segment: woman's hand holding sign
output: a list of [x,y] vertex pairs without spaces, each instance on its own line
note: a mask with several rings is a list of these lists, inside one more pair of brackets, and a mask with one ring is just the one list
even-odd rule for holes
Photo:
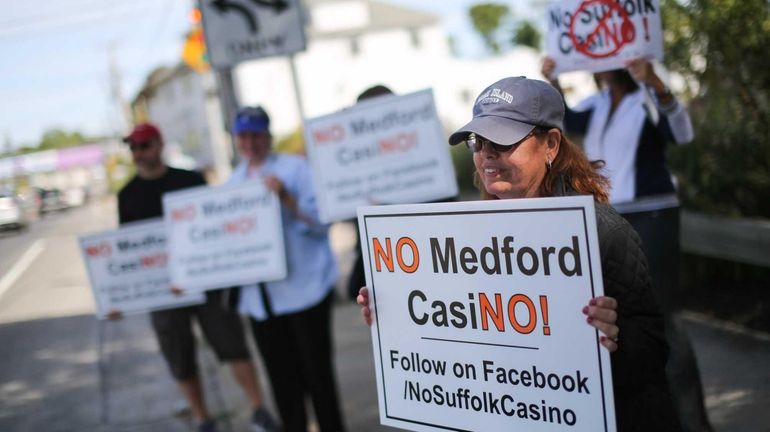
[[619,327],[616,325],[617,315],[617,302],[613,297],[602,296],[591,299],[588,305],[581,310],[587,316],[586,322],[604,334],[600,338],[600,343],[611,352],[615,352],[618,348]]
[[369,307],[368,291],[368,287],[361,287],[357,299],[357,303],[362,307],[361,311],[365,322],[368,326],[372,326],[372,318],[371,311]]

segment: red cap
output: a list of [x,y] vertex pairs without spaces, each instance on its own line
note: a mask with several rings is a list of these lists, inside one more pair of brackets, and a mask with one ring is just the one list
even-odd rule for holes
[[143,143],[148,142],[155,139],[160,140],[161,136],[159,129],[154,125],[150,123],[142,123],[135,126],[131,133],[127,136],[123,138],[123,141],[127,143]]

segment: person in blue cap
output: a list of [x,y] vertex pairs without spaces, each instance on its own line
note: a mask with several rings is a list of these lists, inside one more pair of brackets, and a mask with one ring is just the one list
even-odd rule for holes
[[247,107],[239,110],[235,117],[232,130],[238,152],[242,159],[228,182],[232,184],[259,179],[280,198],[288,272],[288,276],[284,280],[241,287],[240,310],[249,317],[256,342],[265,364],[281,419],[286,432],[307,431],[308,418],[305,406],[305,396],[310,397],[321,432],[341,432],[345,430],[340,409],[333,360],[331,325],[331,310],[333,291],[337,278],[337,268],[328,237],[328,227],[319,221],[310,168],[306,160],[298,156],[273,153],[269,115],[260,107]]

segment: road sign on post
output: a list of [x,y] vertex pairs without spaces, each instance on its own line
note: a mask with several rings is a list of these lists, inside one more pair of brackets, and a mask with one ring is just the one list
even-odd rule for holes
[[285,55],[304,50],[306,44],[300,0],[200,0],[204,31],[211,64],[218,69],[232,67],[243,61],[273,56]]

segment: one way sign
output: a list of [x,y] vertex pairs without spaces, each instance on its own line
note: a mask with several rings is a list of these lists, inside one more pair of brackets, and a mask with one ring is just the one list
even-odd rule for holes
[[232,67],[243,61],[273,56],[284,55],[304,50],[305,46],[305,37],[300,0],[199,0],[203,17],[203,25],[210,61],[213,67],[220,68]]

